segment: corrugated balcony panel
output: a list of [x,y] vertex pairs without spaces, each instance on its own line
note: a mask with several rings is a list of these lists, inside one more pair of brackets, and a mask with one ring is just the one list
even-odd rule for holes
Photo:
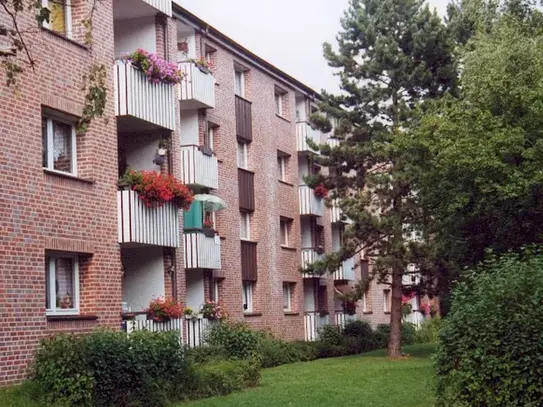
[[170,17],[172,17],[172,0],[144,0],[142,1],[149,5],[162,12]]
[[342,262],[340,266],[333,276],[334,280],[343,281],[350,281],[355,280],[355,272],[354,268],[355,264],[354,258],[350,258]]
[[255,202],[254,179],[254,173],[240,168],[238,168],[238,178],[239,200],[239,208],[249,211],[255,211]]
[[179,237],[178,208],[169,203],[157,208],[147,208],[136,192],[129,190],[124,190],[117,193],[118,209],[118,235],[119,243],[132,243],[157,246],[172,247],[179,247]]
[[115,112],[116,116],[131,116],[165,128],[171,130],[175,130],[175,117],[174,86],[162,83],[154,84],[147,79],[145,75],[128,61],[120,60],[116,60],[114,67],[114,82]]
[[221,247],[220,238],[217,234],[215,237],[207,237],[200,231],[184,231],[184,264],[186,269],[221,269]]
[[324,214],[325,207],[324,200],[316,197],[313,189],[306,185],[299,185],[299,201],[300,215],[310,215],[322,217]]
[[189,146],[181,146],[181,179],[186,185],[203,187],[213,189],[218,189],[218,163],[217,158],[213,155],[207,155],[202,152],[199,146],[191,145]]
[[241,252],[242,274],[242,280],[249,281],[257,281],[257,242],[245,241],[241,240]]
[[321,143],[321,132],[311,127],[307,121],[296,122],[297,152],[317,152],[309,146],[307,142],[308,138],[312,140],[314,143],[319,144]]
[[[318,254],[314,248],[301,248],[301,268],[305,268],[312,264],[316,261],[321,259],[323,255]],[[302,278],[320,278],[319,274],[302,273]]]
[[237,95],[235,97],[236,130],[237,138],[249,142],[251,142],[253,138],[252,135],[252,113],[251,102],[248,101]]
[[199,67],[193,62],[180,62],[179,69],[183,72],[184,76],[179,86],[179,93],[180,105],[182,109],[215,108],[215,79],[211,72]]

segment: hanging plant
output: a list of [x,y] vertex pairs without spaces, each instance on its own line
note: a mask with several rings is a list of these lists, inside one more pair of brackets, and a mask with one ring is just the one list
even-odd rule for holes
[[139,171],[128,169],[125,174],[118,183],[130,186],[132,190],[136,191],[147,207],[162,207],[165,203],[170,202],[180,209],[188,210],[193,199],[193,192],[184,184],[171,175],[167,174],[161,174],[151,171]]
[[180,318],[183,312],[183,309],[180,303],[173,298],[158,298],[151,301],[147,310],[148,317],[154,321],[159,322],[166,322],[172,319],[176,319]]
[[314,192],[315,196],[319,199],[322,199],[328,196],[329,190],[321,183],[315,187]]
[[176,64],[167,61],[159,57],[155,54],[150,53],[142,49],[138,49],[133,53],[128,55],[127,58],[133,65],[135,67],[141,70],[152,83],[163,83],[173,85],[180,83],[183,76],[181,70],[179,70]]

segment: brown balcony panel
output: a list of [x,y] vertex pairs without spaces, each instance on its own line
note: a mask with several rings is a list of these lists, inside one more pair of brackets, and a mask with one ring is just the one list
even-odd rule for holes
[[252,123],[251,102],[248,101],[238,96],[235,96],[235,103],[236,125],[236,130],[237,138],[248,142],[252,142]]
[[242,280],[249,281],[257,281],[257,242],[241,241],[241,251],[242,273]]
[[238,176],[239,198],[239,204],[240,208],[249,211],[255,211],[254,179],[254,173],[243,169],[238,169]]

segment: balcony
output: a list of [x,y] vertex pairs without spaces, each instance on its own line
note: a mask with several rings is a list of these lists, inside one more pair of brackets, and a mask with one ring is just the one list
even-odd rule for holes
[[314,341],[318,340],[319,336],[319,332],[322,327],[329,324],[329,320],[328,315],[322,316],[320,312],[305,312],[304,315],[305,341]]
[[207,237],[201,230],[195,230],[193,231],[184,231],[184,265],[186,269],[221,269],[221,247],[219,235],[212,237]]
[[[318,254],[316,248],[301,248],[301,267],[304,268],[312,264],[316,261],[321,259],[323,255],[322,254]],[[316,274],[307,273],[303,273],[302,276],[304,278],[320,278],[320,275]]]
[[333,273],[334,280],[339,281],[344,281],[355,280],[355,272],[354,268],[355,264],[354,258],[349,258],[341,263],[337,271]]
[[307,138],[311,140],[316,144],[320,144],[321,140],[321,135],[320,131],[312,128],[307,121],[296,122],[297,152],[304,153],[311,152],[315,153],[316,151],[309,146],[307,142]]
[[324,204],[324,200],[316,197],[313,189],[306,185],[299,185],[299,201],[300,215],[309,215],[322,217],[324,214],[325,205]]
[[183,62],[179,64],[179,68],[183,73],[184,76],[179,86],[179,97],[181,109],[190,109],[211,108],[215,108],[215,79],[211,72],[204,68],[201,68],[193,62]]
[[127,243],[171,247],[179,247],[179,232],[178,209],[172,203],[167,203],[161,207],[153,208],[147,208],[135,191],[127,190],[123,190],[117,192],[118,214],[118,237],[119,243]]
[[150,82],[141,71],[135,68],[130,62],[122,60],[116,60],[114,67],[114,90],[115,112],[116,116],[121,117],[131,117],[171,130],[175,130],[174,86],[162,83],[155,84]]
[[172,1],[170,0],[143,0],[143,2],[153,7],[159,11],[169,16],[170,17],[172,17]]
[[218,163],[217,158],[213,155],[204,154],[199,146],[192,145],[190,146],[181,146],[181,179],[186,185],[214,189],[218,189]]
[[236,134],[237,138],[246,142],[251,142],[253,138],[252,137],[252,104],[248,101],[237,95],[235,97],[236,130]]

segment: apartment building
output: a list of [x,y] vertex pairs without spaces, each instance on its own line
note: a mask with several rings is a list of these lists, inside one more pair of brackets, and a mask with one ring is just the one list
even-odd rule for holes
[[[38,61],[35,69],[23,72],[17,92],[3,86],[0,95],[0,320],[0,385],[22,381],[39,339],[58,332],[85,333],[99,327],[130,330],[156,328],[145,312],[152,298],[176,297],[183,305],[198,310],[206,299],[221,302],[232,318],[291,340],[314,340],[322,324],[343,324],[350,317],[344,314],[339,295],[368,269],[367,262],[349,259],[331,276],[302,275],[300,267],[339,247],[345,223],[337,207],[328,208],[304,182],[304,176],[320,171],[305,139],[333,143],[308,123],[317,95],[312,89],[268,63],[170,0],[118,0],[97,3],[93,13],[92,46],[86,45],[85,19],[91,11],[91,1],[73,0],[66,6],[52,4],[52,22],[38,28],[32,12],[20,15],[20,27],[34,29],[30,40]],[[146,207],[136,192],[117,183],[127,168],[169,174],[185,184],[199,197],[186,212],[168,203],[160,207]],[[77,134],[76,128],[84,106],[82,79],[94,63],[106,65],[108,94],[104,117],[93,120],[85,134]],[[153,83],[124,56],[140,48],[178,65],[184,74],[180,84]],[[187,345],[197,346],[208,322],[199,316],[172,322],[160,329],[178,330]],[[359,307],[359,314],[386,316],[386,295],[378,290]],[[0,22],[8,24],[8,16],[0,11]],[[220,204],[209,209],[213,199]]]

